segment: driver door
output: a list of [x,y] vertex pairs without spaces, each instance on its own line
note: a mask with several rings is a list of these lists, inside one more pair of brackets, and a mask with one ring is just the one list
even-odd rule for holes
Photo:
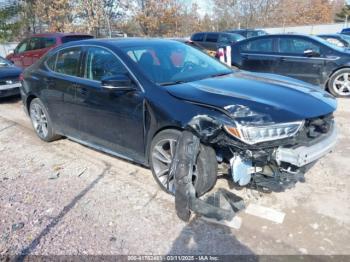
[[77,83],[76,90],[76,96],[77,112],[81,136],[83,141],[111,152],[120,154],[133,160],[143,162],[144,156],[143,100],[144,94],[135,83],[135,90],[131,91],[125,91],[114,89],[110,89],[102,87],[101,82],[102,78],[123,74],[130,76],[127,70],[118,58],[110,51],[106,49],[98,47],[87,47],[85,52],[84,71],[84,77]]
[[278,38],[277,45],[277,51],[279,55],[279,62],[274,71],[277,74],[283,75],[298,79],[316,85],[320,85],[323,80],[322,75],[325,65],[325,58],[322,54],[322,48],[317,43],[305,38],[288,36],[290,37],[282,37]]

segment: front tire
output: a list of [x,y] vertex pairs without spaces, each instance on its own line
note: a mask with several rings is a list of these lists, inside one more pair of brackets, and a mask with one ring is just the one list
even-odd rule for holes
[[[161,189],[170,194],[175,194],[174,179],[173,177],[169,177],[169,169],[175,153],[177,142],[181,134],[181,131],[171,129],[163,131],[156,135],[152,141],[150,149],[150,164],[153,176]],[[215,185],[217,178],[217,172],[218,166],[214,149],[208,146],[201,144],[200,147],[200,151],[197,158],[196,167],[192,178],[193,184],[196,190],[197,196],[201,196],[210,190]]]
[[350,97],[350,70],[349,68],[345,68],[338,71],[333,74],[330,79],[328,83],[328,88],[330,93],[336,97]]
[[52,125],[52,123],[47,110],[46,108],[39,98],[36,98],[31,101],[29,109],[29,114],[31,119],[32,125],[36,133],[39,137],[41,139],[47,142],[49,142],[58,139],[59,137],[54,131]]

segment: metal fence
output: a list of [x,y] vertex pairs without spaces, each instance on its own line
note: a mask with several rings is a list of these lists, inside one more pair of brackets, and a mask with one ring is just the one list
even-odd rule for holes
[[271,34],[285,33],[289,33],[310,34],[314,35],[323,34],[332,34],[341,32],[342,29],[347,27],[349,26],[345,23],[336,23],[332,24],[328,24],[310,25],[302,26],[286,27],[268,28],[264,28],[265,31]]
[[7,56],[5,55],[8,55],[10,51],[14,50],[18,43],[14,42],[10,42],[12,43],[8,43],[0,44],[0,56],[5,57]]

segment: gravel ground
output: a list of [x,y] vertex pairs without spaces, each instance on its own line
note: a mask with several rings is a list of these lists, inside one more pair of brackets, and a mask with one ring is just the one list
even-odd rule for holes
[[68,255],[91,254],[95,255],[126,254],[158,255],[173,254],[257,254],[262,255],[318,254],[350,254],[350,121],[350,111],[349,100],[339,100],[339,109],[336,115],[336,119],[341,132],[336,150],[318,162],[307,174],[305,183],[298,183],[294,188],[281,193],[262,194],[245,188],[239,191],[232,188],[232,184],[226,179],[219,179],[217,187],[231,188],[232,192],[242,195],[247,203],[253,203],[276,209],[286,214],[283,224],[279,224],[241,212],[242,225],[239,230],[208,223],[195,216],[188,224],[180,221],[175,214],[173,198],[159,189],[149,170],[125,161],[106,155],[65,139],[49,143],[43,142],[36,137],[19,99],[1,99],[0,104],[0,255],[30,254],[49,255]]

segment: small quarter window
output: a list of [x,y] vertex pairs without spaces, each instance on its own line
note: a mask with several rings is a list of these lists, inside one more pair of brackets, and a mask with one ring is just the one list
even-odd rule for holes
[[57,53],[53,55],[47,59],[46,64],[50,70],[51,69],[53,71],[55,71],[57,57]]

